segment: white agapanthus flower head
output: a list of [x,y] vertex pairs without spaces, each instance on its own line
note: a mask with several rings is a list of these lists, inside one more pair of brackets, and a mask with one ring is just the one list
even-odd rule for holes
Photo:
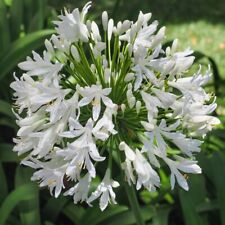
[[[101,210],[105,209],[109,202],[116,204],[114,188],[119,187],[118,178],[113,175],[114,167],[120,167],[125,182],[135,186],[137,190],[145,188],[149,191],[154,191],[160,187],[160,177],[158,172],[163,160],[171,172],[171,185],[173,189],[176,182],[187,191],[188,185],[183,173],[202,173],[194,157],[200,151],[200,147],[207,132],[220,123],[218,119],[210,115],[216,108],[215,97],[204,90],[202,86],[207,83],[211,76],[210,68],[204,73],[202,69],[193,74],[188,70],[193,65],[194,58],[190,49],[182,51],[178,50],[178,40],[174,41],[171,47],[163,48],[165,27],[158,29],[158,21],[150,22],[151,13],[144,14],[141,11],[136,22],[126,20],[117,24],[108,16],[107,12],[103,12],[101,28],[93,21],[87,20],[88,11],[92,3],[88,2],[80,12],[78,8],[71,12],[65,11],[54,24],[56,25],[56,33],[50,39],[45,41],[46,49],[42,56],[35,52],[18,66],[24,71],[20,78],[15,77],[15,81],[10,85],[14,92],[17,117],[18,131],[14,149],[23,159],[22,164],[36,169],[31,180],[38,180],[41,187],[48,186],[52,195],[58,197],[62,192],[73,197],[74,203],[86,201],[89,205],[99,197]],[[95,191],[91,193],[91,186],[100,169],[105,170],[105,174]],[[178,151],[170,151],[174,148]]]

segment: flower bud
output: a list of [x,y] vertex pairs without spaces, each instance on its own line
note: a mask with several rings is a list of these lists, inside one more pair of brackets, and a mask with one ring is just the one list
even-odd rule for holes
[[108,30],[107,29],[108,23],[108,14],[105,10],[102,14],[102,23],[104,31]]
[[132,96],[133,98],[133,94],[131,90],[129,89],[128,88],[126,95],[127,95],[127,99],[131,98]]
[[108,60],[105,58],[103,58],[103,67],[106,68],[108,67]]
[[74,59],[78,62],[80,62],[80,58],[79,53],[77,49],[73,44],[71,48],[71,53]]
[[118,35],[120,35],[121,34],[122,24],[120,20],[117,24],[117,26],[114,33]]
[[129,73],[125,76],[124,80],[125,82],[129,82],[133,80],[134,78],[134,73]]
[[121,32],[123,33],[127,31],[130,27],[131,23],[131,21],[127,20],[125,20],[122,25]]
[[94,74],[96,72],[96,68],[95,64],[91,64],[91,69]]
[[113,19],[110,19],[108,23],[108,35],[107,33],[108,37],[109,42],[110,41],[112,36],[112,34],[114,23]]
[[125,112],[126,106],[125,104],[121,104],[121,106],[120,106],[123,113]]
[[141,107],[141,101],[138,100],[136,103],[136,108],[137,114],[139,114]]
[[53,55],[55,53],[54,50],[54,49],[51,42],[47,39],[45,41],[45,46],[48,52]]
[[109,68],[106,68],[104,72],[105,80],[108,84],[110,78],[111,72]]
[[92,27],[92,22],[89,20],[87,20],[86,25],[89,32],[90,33],[92,28],[91,25]]
[[136,100],[134,96],[130,98],[128,98],[128,103],[130,108],[133,108],[135,106]]
[[129,161],[134,161],[136,157],[135,153],[133,151],[125,142],[121,142],[119,145],[119,148],[120,150],[125,152],[126,159],[131,160]]
[[132,90],[132,84],[130,82],[128,85],[128,90]]
[[119,150],[124,151],[124,150],[126,146],[125,142],[120,142],[119,146]]
[[121,52],[119,55],[119,58],[122,60],[120,61],[124,61],[124,56]]
[[153,49],[159,45],[161,43],[165,36],[165,27],[162,27],[155,36],[153,40],[151,48]]
[[97,41],[101,41],[101,37],[99,31],[99,29],[97,25],[94,21],[92,21],[91,26],[91,28],[94,40]]
[[175,39],[172,44],[171,50],[171,54],[174,54],[176,52],[178,45],[178,39]]
[[133,45],[129,43],[128,46],[129,57],[130,56],[132,56],[133,52]]
[[142,121],[141,122],[142,126],[146,129],[145,130],[150,132],[154,130],[154,124],[148,122]]
[[73,63],[71,61],[70,66],[70,67],[73,71],[74,69],[75,68]]

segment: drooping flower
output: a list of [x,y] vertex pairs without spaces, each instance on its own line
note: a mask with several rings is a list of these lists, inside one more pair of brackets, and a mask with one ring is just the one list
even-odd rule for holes
[[92,194],[88,199],[87,202],[89,204],[96,199],[100,197],[100,209],[103,211],[107,206],[109,202],[112,202],[114,204],[116,204],[115,197],[116,196],[113,190],[113,188],[117,188],[119,185],[120,184],[116,181],[110,179],[110,171],[111,170],[107,169],[106,173],[102,181],[97,188],[98,189],[94,192]]
[[88,197],[89,188],[91,180],[91,178],[89,174],[87,174],[82,178],[81,178],[77,184],[64,193],[64,195],[68,195],[73,196],[74,203],[77,204],[79,201],[84,202],[82,201],[87,201]]

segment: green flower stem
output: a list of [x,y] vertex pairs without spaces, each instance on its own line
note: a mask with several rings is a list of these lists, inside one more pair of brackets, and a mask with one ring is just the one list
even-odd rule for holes
[[[124,179],[125,175],[123,170],[121,168],[121,175],[126,192],[129,202],[133,212],[136,219],[136,224],[139,225],[145,225],[145,222],[143,218],[142,219],[141,210],[137,199],[136,192],[133,185],[131,186],[129,186],[128,181],[127,183]],[[122,139],[121,138],[123,135],[119,132],[115,141],[116,145],[118,146]],[[117,147],[116,151],[120,165],[122,163],[121,158],[120,152]],[[116,127],[118,130],[118,125],[116,122]]]
[[140,208],[137,198],[136,193],[134,189],[133,185],[131,186],[126,182],[124,182],[124,185],[129,202],[133,212],[136,219],[136,224],[139,225],[145,225],[145,222],[143,218],[142,217]]
[[113,137],[111,137],[109,143],[110,144],[109,155],[108,168],[110,169],[110,173],[112,173],[112,159],[113,145]]

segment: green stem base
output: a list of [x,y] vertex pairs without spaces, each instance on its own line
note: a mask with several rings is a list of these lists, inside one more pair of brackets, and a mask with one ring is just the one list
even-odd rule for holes
[[136,219],[136,224],[139,225],[145,225],[145,222],[143,218],[142,217],[141,211],[137,198],[136,193],[134,189],[134,186],[128,186],[130,185],[126,182],[124,182],[124,185],[128,199],[129,199],[130,205],[134,214],[134,215]]

